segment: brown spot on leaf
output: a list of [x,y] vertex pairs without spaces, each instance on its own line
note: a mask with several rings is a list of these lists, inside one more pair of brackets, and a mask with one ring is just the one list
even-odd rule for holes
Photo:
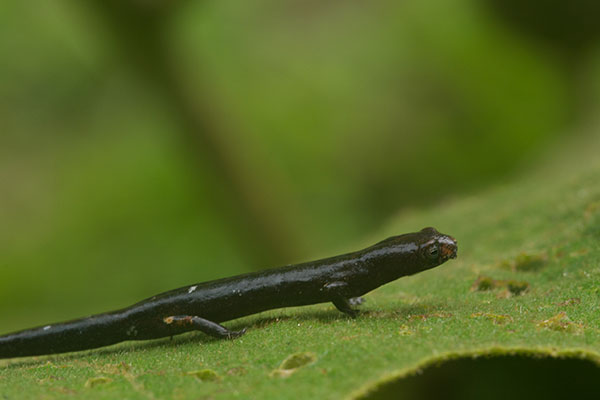
[[112,382],[112,379],[111,379],[107,377],[101,377],[103,376],[99,377],[90,378],[85,382],[84,386],[87,388],[93,388],[99,385],[100,385]]
[[399,334],[402,336],[410,336],[414,335],[415,332],[407,325],[401,325],[399,328]]
[[436,313],[423,314],[413,315],[409,316],[409,321],[419,320],[424,321],[431,318],[448,318],[453,316],[453,314],[444,312],[434,312]]
[[600,201],[596,201],[587,205],[584,211],[584,218],[586,222],[590,220],[591,218],[597,214],[600,214]]
[[500,268],[508,269],[514,272],[534,272],[539,270],[545,266],[547,262],[548,258],[546,252],[536,253],[530,253],[522,252],[512,259],[503,261],[499,264]]
[[582,248],[582,249],[577,250],[570,253],[569,256],[572,258],[577,258],[586,255],[589,251],[590,250],[586,248]]
[[557,331],[579,334],[583,332],[583,325],[575,322],[571,321],[564,311],[538,323],[537,327]]
[[490,277],[479,276],[471,286],[471,291],[486,291],[496,289],[503,289],[498,295],[499,298],[507,298],[516,295],[524,294],[529,288],[529,283],[525,281],[509,280],[497,280]]
[[484,291],[491,290],[497,287],[497,281],[489,277],[483,276],[479,276],[474,282],[471,287],[471,291]]
[[519,295],[526,291],[529,287],[528,283],[524,281],[508,280],[509,281],[505,281],[505,283],[506,287],[511,294],[515,295]]
[[238,376],[245,375],[247,372],[245,368],[243,367],[236,367],[229,369],[226,373],[227,375]]
[[581,303],[581,299],[579,298],[571,298],[561,302],[555,304],[558,306],[563,306],[561,307],[568,306],[577,305]]
[[473,318],[480,318],[482,317],[487,319],[493,322],[494,324],[499,325],[503,325],[508,323],[513,322],[513,318],[509,315],[501,314],[486,313],[482,312],[478,312],[478,313],[471,314],[472,319]]
[[310,352],[305,352],[299,353],[292,354],[282,361],[279,367],[271,372],[270,376],[275,377],[287,377],[294,373],[300,368],[312,363],[316,361],[317,357],[314,353]]
[[221,377],[214,371],[210,369],[201,369],[203,370],[199,370],[186,372],[186,376],[187,375],[193,376],[201,381],[206,382],[213,382],[220,381]]

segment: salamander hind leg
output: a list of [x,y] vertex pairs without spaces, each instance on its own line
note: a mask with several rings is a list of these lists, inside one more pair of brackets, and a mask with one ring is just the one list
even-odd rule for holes
[[182,326],[189,326],[194,328],[213,337],[223,339],[233,339],[243,335],[246,331],[245,328],[239,331],[232,331],[219,324],[197,316],[189,316],[182,315],[178,316],[170,316],[163,319],[163,323],[171,325],[172,324]]

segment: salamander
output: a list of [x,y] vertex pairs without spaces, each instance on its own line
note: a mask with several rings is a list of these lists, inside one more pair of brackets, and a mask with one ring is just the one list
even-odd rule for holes
[[402,277],[433,268],[457,256],[457,242],[453,237],[439,233],[436,229],[429,227],[416,232],[391,237],[362,250],[328,258],[225,278],[187,286],[159,294],[122,309],[60,323],[46,325],[0,336],[0,358],[8,358],[52,354],[92,349],[130,340],[146,340],[172,336],[193,330],[197,330],[217,338],[237,338],[247,330],[231,331],[219,323],[267,310],[288,307],[330,302],[340,311],[354,318],[359,312],[353,306],[360,303],[361,296],[387,283]]

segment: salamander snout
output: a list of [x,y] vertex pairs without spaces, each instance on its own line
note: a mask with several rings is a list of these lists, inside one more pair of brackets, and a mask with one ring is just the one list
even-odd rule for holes
[[441,255],[444,260],[453,259],[457,257],[457,240],[450,236],[442,236],[439,240]]

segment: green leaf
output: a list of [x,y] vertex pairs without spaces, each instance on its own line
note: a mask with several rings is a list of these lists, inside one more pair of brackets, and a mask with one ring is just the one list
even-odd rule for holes
[[521,181],[480,194],[442,203],[434,208],[399,215],[389,226],[369,241],[431,225],[458,238],[459,257],[438,268],[388,284],[368,295],[359,318],[349,319],[329,304],[269,311],[225,324],[234,330],[249,327],[245,336],[231,341],[214,340],[200,333],[192,333],[169,339],[143,343],[130,342],[98,350],[71,354],[0,361],[0,393],[7,398],[58,398],[67,393],[73,398],[91,399],[110,398],[257,398],[265,399],[298,398],[336,399],[363,395],[384,382],[396,379],[436,363],[465,356],[508,354],[580,358],[600,361],[600,316],[596,310],[600,294],[600,166],[597,161],[584,165],[581,156],[576,163],[566,160],[533,173]]

